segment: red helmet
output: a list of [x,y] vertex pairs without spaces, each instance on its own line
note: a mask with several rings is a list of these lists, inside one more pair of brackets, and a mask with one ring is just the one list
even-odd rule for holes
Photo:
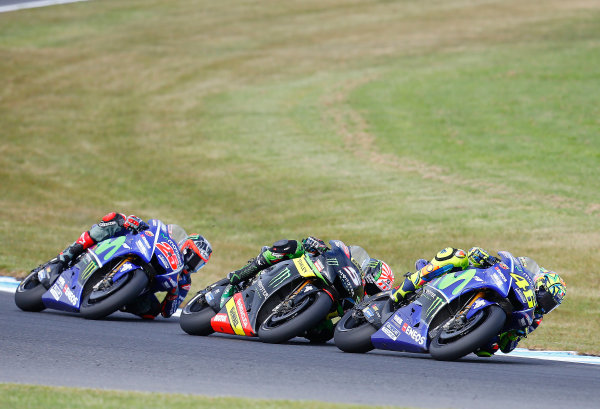
[[391,289],[394,281],[394,275],[392,269],[383,261],[371,258],[365,271],[365,294],[372,295],[383,291],[387,291]]
[[184,269],[191,273],[195,273],[205,265],[209,260],[212,253],[212,248],[210,243],[202,236],[198,234],[194,234],[187,237],[181,247],[181,251],[184,259]]

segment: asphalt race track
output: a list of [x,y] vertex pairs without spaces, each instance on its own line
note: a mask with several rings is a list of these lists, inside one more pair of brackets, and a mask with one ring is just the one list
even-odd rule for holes
[[176,318],[146,322],[119,312],[105,321],[89,321],[72,314],[48,310],[40,313],[21,312],[14,304],[13,294],[0,292],[0,382],[22,383],[127,390],[155,391],[220,396],[314,400],[367,404],[398,405],[431,408],[506,408],[514,404],[521,408],[596,408],[600,399],[600,365],[593,365],[502,356],[487,359],[471,356],[456,362],[438,362],[424,355],[377,351],[359,355],[343,353],[332,344],[313,346],[300,339],[281,345],[269,345],[253,340],[220,335],[193,337],[182,332]]

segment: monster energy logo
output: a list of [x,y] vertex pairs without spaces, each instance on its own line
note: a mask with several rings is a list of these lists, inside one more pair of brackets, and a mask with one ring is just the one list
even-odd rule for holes
[[86,267],[81,273],[80,278],[83,282],[84,281],[96,270],[97,266],[94,260],[90,260],[90,262]]
[[339,261],[337,259],[333,258],[327,258],[327,264],[330,265],[338,266],[339,265]]
[[443,304],[443,300],[440,298],[436,298],[425,312],[425,316],[428,317],[434,314],[439,308]]
[[270,280],[268,286],[271,287],[275,287],[281,284],[286,279],[291,276],[291,272],[289,268],[285,268],[285,269],[278,273],[275,277]]

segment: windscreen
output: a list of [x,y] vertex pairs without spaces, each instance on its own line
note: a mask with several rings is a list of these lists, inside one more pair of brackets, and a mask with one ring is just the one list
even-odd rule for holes
[[178,245],[180,247],[181,247],[186,239],[187,239],[188,235],[184,229],[180,226],[176,224],[169,224],[167,226],[169,234],[172,238]]
[[361,268],[363,275],[366,270],[370,260],[370,256],[368,254],[365,249],[359,246],[350,246],[349,249],[350,249],[351,257],[354,260],[355,264]]

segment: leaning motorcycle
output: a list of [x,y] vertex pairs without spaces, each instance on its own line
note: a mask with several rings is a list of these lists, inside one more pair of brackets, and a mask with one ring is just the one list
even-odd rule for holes
[[223,297],[223,291],[228,284],[228,280],[222,280],[198,292],[183,309],[180,318],[181,328],[187,333],[193,335],[207,335],[216,332],[246,336],[257,336],[260,340],[270,343],[279,343],[300,335],[314,327],[331,313],[336,314],[362,300],[363,294],[362,267],[368,260],[368,256],[362,248],[352,246],[353,252],[341,241],[330,240],[331,249],[318,256],[304,255],[298,258],[279,263],[265,270],[251,280],[247,286],[239,288],[230,298]]
[[178,275],[183,267],[183,259],[177,243],[188,235],[182,227],[173,224],[167,225],[156,219],[148,220],[149,229],[136,234],[132,233],[102,241],[91,247],[79,257],[59,275],[52,277],[50,283],[45,286],[38,278],[38,268],[30,274],[19,284],[15,294],[16,305],[24,311],[41,311],[47,308],[78,313],[89,319],[99,319],[107,316],[141,296],[177,286]]
[[499,262],[486,269],[470,268],[461,272],[446,274],[423,286],[398,307],[391,300],[388,293],[381,293],[356,305],[343,316],[336,326],[334,337],[336,346],[346,352],[363,353],[375,348],[400,351],[429,353],[437,360],[456,360],[486,345],[498,334],[513,329],[519,329],[532,323],[536,304],[534,277],[537,272],[528,271],[515,256],[507,252],[499,252]]

